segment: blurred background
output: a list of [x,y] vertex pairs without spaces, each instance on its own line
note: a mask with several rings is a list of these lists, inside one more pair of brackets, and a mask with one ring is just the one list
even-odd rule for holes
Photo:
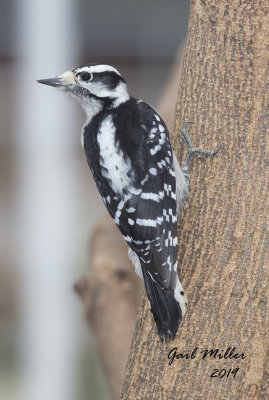
[[80,133],[84,118],[82,110],[60,92],[36,83],[36,79],[52,77],[73,67],[91,62],[102,62],[114,65],[127,80],[130,94],[158,107],[176,55],[186,36],[189,7],[189,0],[113,0],[64,0],[39,2],[35,0],[1,0],[0,25],[0,244],[0,400],[68,400],[109,399],[109,394],[94,342],[84,316],[81,303],[72,286],[89,269],[89,244],[93,226],[106,212],[97,192],[80,145]]

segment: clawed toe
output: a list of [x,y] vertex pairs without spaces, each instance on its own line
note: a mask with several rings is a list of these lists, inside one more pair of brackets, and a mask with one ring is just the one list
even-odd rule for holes
[[221,148],[221,144],[219,143],[217,148],[215,150],[211,150],[200,148],[196,148],[192,146],[191,140],[188,134],[187,130],[187,126],[191,124],[193,124],[193,122],[185,122],[184,124],[183,122],[181,134],[184,141],[187,147],[187,155],[182,169],[185,173],[188,172],[190,162],[192,157],[194,156],[200,159],[204,159],[208,157],[209,156],[213,156],[217,154],[220,150]]

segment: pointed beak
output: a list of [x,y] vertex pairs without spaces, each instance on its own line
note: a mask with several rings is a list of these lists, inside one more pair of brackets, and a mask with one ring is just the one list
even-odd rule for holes
[[61,89],[67,89],[71,86],[75,84],[76,84],[75,77],[74,73],[72,71],[68,71],[63,74],[55,78],[45,79],[37,80],[37,82],[42,84],[47,85]]
[[54,87],[56,87],[63,86],[64,84],[61,79],[57,78],[53,78],[49,79],[45,79],[37,80],[37,82],[42,84],[47,85]]

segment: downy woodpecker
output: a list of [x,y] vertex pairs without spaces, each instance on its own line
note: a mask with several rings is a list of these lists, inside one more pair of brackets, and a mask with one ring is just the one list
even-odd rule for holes
[[129,256],[135,267],[136,271],[144,280],[149,303],[161,340],[171,341],[175,336],[187,306],[187,299],[177,274],[177,217],[188,191],[189,174],[188,170],[191,157],[195,155],[200,158],[216,154],[219,148],[213,151],[193,147],[187,133],[187,123],[183,124],[182,135],[188,149],[187,157],[182,170],[172,151],[167,128],[159,114],[149,105],[130,96],[127,89],[126,82],[117,69],[109,65],[97,64],[91,64],[73,69],[53,79],[40,80],[37,82],[55,87],[69,94],[81,103],[87,117],[82,129],[81,140],[91,170],[98,189],[109,212],[129,246]]

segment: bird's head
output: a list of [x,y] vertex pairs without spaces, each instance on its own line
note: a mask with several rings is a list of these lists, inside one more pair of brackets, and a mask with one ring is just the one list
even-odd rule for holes
[[88,108],[93,106],[95,103],[103,106],[105,104],[111,107],[115,107],[130,98],[127,89],[126,82],[119,72],[112,66],[101,64],[88,64],[90,65],[75,68],[62,74],[55,78],[38,80],[38,82],[47,85],[52,86],[58,89],[66,92],[79,101],[82,105],[86,112],[88,112]]

